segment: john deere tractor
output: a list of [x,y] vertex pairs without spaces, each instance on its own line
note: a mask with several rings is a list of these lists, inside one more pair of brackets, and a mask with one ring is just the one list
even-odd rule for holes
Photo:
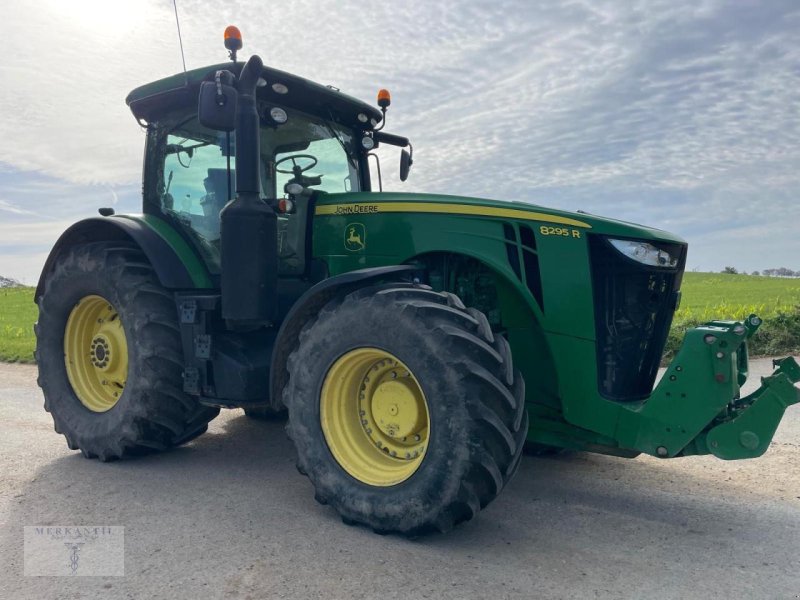
[[413,160],[409,139],[382,131],[390,96],[382,90],[376,107],[305,79],[264,65],[257,55],[238,63],[239,31],[229,27],[225,40],[234,61],[185,72],[135,89],[126,102],[146,133],[141,214],[116,215],[109,209],[71,226],[59,239],[46,262],[38,287],[37,359],[46,408],[71,449],[106,462],[182,445],[203,433],[221,408],[243,408],[252,416],[276,416],[288,410],[287,430],[296,447],[298,470],[312,481],[319,502],[333,506],[345,522],[362,524],[379,532],[414,534],[447,529],[474,516],[500,493],[517,470],[524,447],[538,454],[568,448],[632,458],[642,453],[667,459],[709,453],[723,459],[752,458],[765,453],[786,407],[798,401],[799,366],[790,358],[781,360],[755,393],[742,398],[740,388],[748,376],[747,342],[761,323],[755,315],[741,322],[713,321],[690,331],[659,384],[653,387],[674,312],[679,303],[687,244],[668,232],[580,213],[571,213],[520,202],[376,191],[372,150],[381,144],[401,147],[401,180],[406,178]]

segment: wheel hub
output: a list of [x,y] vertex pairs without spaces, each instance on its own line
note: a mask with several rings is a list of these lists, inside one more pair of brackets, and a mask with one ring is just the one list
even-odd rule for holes
[[364,431],[372,443],[383,452],[393,458],[404,461],[416,460],[424,450],[423,434],[427,439],[427,406],[418,384],[408,369],[393,357],[378,360],[368,365],[367,374],[362,378],[359,397],[359,413]]
[[91,362],[96,368],[105,369],[108,365],[111,355],[108,340],[101,336],[96,336],[92,342],[91,351]]
[[405,439],[410,435],[419,430],[424,424],[420,422],[422,415],[420,410],[421,404],[421,399],[415,391],[416,385],[406,377],[404,379],[384,381],[376,388],[371,402],[372,416],[379,430],[394,439]]
[[362,348],[350,352],[339,358],[330,368],[323,384],[320,402],[320,414],[325,438],[332,453],[339,463],[349,474],[365,483],[382,486],[394,485],[410,477],[422,462],[428,441],[430,421],[427,403],[419,383],[407,367],[390,353],[373,348]]
[[103,412],[113,407],[120,398],[127,379],[128,365],[127,343],[123,327],[118,313],[110,303],[100,296],[92,295],[83,298],[74,306],[67,321],[64,338],[64,348],[65,364],[69,380],[74,392],[83,405],[95,412]]

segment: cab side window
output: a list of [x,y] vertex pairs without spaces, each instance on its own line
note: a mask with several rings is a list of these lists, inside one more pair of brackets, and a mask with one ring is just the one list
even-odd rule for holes
[[[223,152],[224,148],[212,143],[173,134],[168,136],[164,172],[165,179],[162,200],[162,208],[190,221],[194,229],[209,241],[219,238],[219,212],[228,200],[227,159]],[[235,158],[231,156],[232,170],[234,165]]]

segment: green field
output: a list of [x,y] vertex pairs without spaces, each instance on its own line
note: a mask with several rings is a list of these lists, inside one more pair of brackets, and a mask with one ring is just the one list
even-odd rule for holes
[[800,306],[800,279],[794,279],[711,273],[699,273],[689,272],[684,275],[682,290],[683,294],[681,306],[676,317],[681,318],[692,317],[705,320],[715,319],[742,319],[754,313],[766,318],[781,312],[792,313]]
[[33,353],[35,342],[33,326],[38,314],[37,308],[33,301],[34,288],[0,288],[0,360],[14,362],[33,362]]
[[750,355],[770,355],[797,354],[800,350],[800,279],[766,277],[713,273],[690,273],[684,275],[681,305],[675,316],[665,352],[665,356],[668,360],[678,348],[686,330],[713,319],[740,320],[754,313],[765,320],[758,332],[749,342]]
[[[800,279],[788,279],[739,275],[690,272],[685,274],[681,307],[676,314],[666,351],[667,358],[677,349],[686,329],[712,319],[742,319],[754,312],[766,320],[750,345],[752,354],[780,355],[800,352]],[[34,344],[33,325],[37,315],[32,288],[0,289],[0,361],[32,362]]]

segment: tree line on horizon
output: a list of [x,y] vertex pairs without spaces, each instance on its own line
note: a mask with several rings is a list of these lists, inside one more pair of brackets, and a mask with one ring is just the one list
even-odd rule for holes
[[[775,268],[765,269],[761,271],[756,270],[750,273],[750,275],[757,276],[792,278],[800,277],[800,270],[796,271],[783,267]],[[730,266],[726,266],[721,272],[727,274],[749,274],[745,271],[740,271],[734,267]]]
[[11,278],[0,276],[0,288],[6,288],[21,287],[22,285],[18,280]]

